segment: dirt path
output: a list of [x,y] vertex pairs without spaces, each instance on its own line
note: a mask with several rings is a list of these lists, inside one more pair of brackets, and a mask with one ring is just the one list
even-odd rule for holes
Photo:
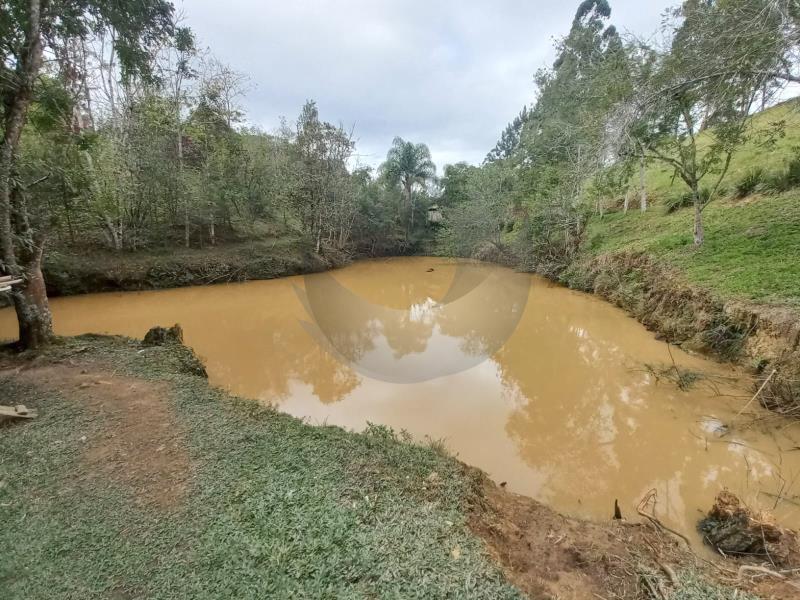
[[[77,477],[101,478],[126,488],[134,494],[138,504],[149,505],[168,510],[178,505],[186,492],[191,468],[182,431],[170,412],[167,402],[168,387],[166,383],[159,383],[118,376],[111,369],[92,363],[76,365],[57,364],[18,369],[16,375],[20,381],[60,393],[73,401],[89,407],[100,425],[99,434],[84,438],[84,473],[75,473]],[[0,372],[0,378],[10,372]]]

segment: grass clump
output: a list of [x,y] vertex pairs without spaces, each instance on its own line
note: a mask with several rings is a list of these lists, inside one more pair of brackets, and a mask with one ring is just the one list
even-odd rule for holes
[[734,186],[734,197],[740,199],[748,196],[759,190],[765,182],[766,178],[766,174],[763,168],[758,167],[754,167],[747,172]]
[[[664,206],[666,214],[671,214],[680,210],[681,209],[691,207],[694,202],[694,197],[692,191],[686,191],[688,192],[676,194],[671,196],[665,201]],[[700,199],[703,204],[707,203],[711,196],[711,191],[706,187],[702,187],[699,192]]]
[[764,187],[771,193],[779,193],[800,187],[800,158],[795,158],[790,160],[784,169],[765,177]]
[[0,431],[0,494],[4,523],[0,531],[0,588],[4,599],[110,598],[193,599],[244,598],[520,598],[485,554],[482,544],[466,527],[466,507],[475,490],[473,477],[455,460],[429,448],[400,442],[390,430],[374,427],[359,435],[334,427],[312,427],[292,417],[210,388],[204,379],[181,371],[180,348],[155,347],[142,350],[137,342],[110,338],[82,337],[61,342],[50,358],[111,363],[120,375],[167,382],[166,401],[184,440],[192,466],[187,493],[179,505],[165,512],[137,502],[136,491],[87,473],[84,462],[86,441],[109,435],[99,416],[73,398],[12,379],[2,379],[3,391],[39,409],[39,419]]

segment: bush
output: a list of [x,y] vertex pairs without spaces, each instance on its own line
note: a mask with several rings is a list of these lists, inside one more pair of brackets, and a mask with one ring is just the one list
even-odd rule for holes
[[766,178],[764,187],[769,191],[775,193],[780,193],[800,186],[800,157],[791,160],[787,165],[785,169]]
[[[678,194],[668,198],[665,204],[666,214],[671,214],[683,208],[690,207],[693,205],[693,195],[691,191],[688,191],[682,194]],[[704,187],[700,191],[700,198],[704,205],[707,201],[708,202],[711,193],[709,189]]]
[[761,189],[766,179],[765,171],[759,167],[755,167],[748,171],[738,182],[734,184],[734,198],[740,199],[748,196]]

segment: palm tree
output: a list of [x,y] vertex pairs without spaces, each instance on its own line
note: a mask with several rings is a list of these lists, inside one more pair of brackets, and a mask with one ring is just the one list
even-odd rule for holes
[[415,184],[422,185],[434,178],[436,169],[431,157],[429,148],[423,143],[415,144],[411,142],[407,142],[400,137],[395,137],[393,141],[392,146],[388,152],[386,161],[381,165],[380,170],[389,185],[394,186],[400,184],[403,190],[406,201],[410,209],[410,220],[409,233],[413,230],[414,219],[413,189]]

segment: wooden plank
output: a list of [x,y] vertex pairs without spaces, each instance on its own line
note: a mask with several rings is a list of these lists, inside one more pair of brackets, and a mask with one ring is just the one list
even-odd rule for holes
[[29,409],[23,405],[9,406],[0,405],[0,417],[21,418],[29,419],[31,418],[35,418],[38,414],[36,410]]
[[0,279],[0,292],[7,292],[12,290],[11,286],[22,283],[23,279],[16,279],[12,280],[10,278],[4,281]]
[[11,286],[22,283],[23,279],[12,279],[11,276],[4,276],[0,278],[0,292],[6,292],[11,291]]

